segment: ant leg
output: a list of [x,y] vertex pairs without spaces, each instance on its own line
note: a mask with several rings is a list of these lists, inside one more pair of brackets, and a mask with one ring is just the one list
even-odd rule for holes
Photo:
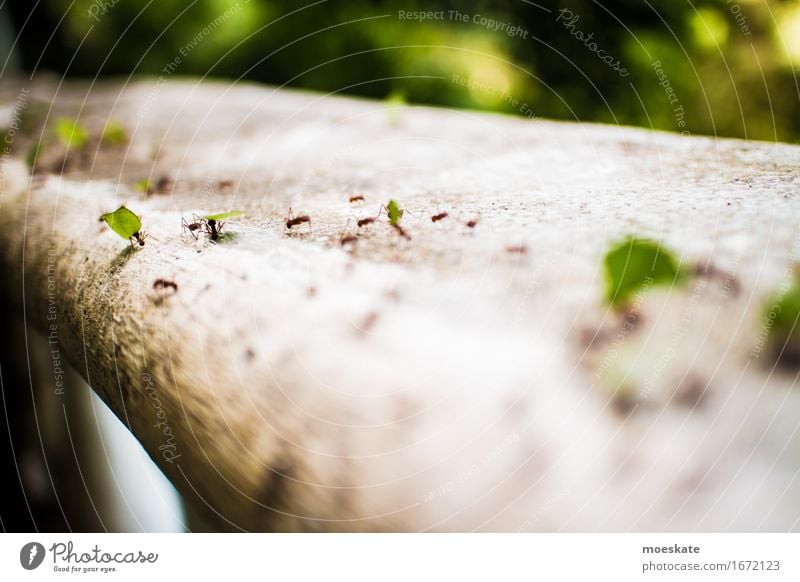
[[[181,218],[182,224],[182,232],[185,231],[183,230],[188,231],[191,236],[197,241],[198,240],[198,236],[191,227],[191,226],[193,226],[186,222],[186,221],[183,217]],[[199,224],[195,222],[194,224]]]

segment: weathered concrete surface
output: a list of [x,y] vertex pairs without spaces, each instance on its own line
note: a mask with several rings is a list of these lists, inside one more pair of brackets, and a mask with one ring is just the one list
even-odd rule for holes
[[[794,369],[775,367],[764,344],[760,320],[764,302],[790,275],[800,212],[800,147],[682,137],[627,128],[559,123],[417,107],[388,111],[385,104],[249,86],[141,81],[130,84],[26,84],[2,88],[3,102],[12,105],[21,88],[54,107],[48,116],[78,115],[96,136],[109,116],[126,124],[132,140],[124,146],[92,145],[59,175],[43,173],[30,183],[19,162],[6,164],[0,236],[5,297],[25,305],[25,316],[46,333],[54,322],[62,351],[131,429],[210,528],[254,530],[800,530],[800,397]],[[602,256],[608,245],[630,232],[661,239],[689,264],[714,265],[717,275],[642,296],[639,320],[632,327],[603,304]],[[181,216],[243,208],[249,216],[227,226],[235,236],[219,245],[181,233]],[[135,253],[97,218],[123,202],[140,215],[151,238]],[[355,224],[393,197],[403,203],[408,242],[382,220],[360,229]],[[176,181],[171,193],[145,196],[131,186],[139,179],[164,175]],[[174,279],[180,290],[164,299],[151,288],[157,278]],[[284,223],[289,207],[312,220],[288,232]],[[45,148],[41,168],[58,167],[59,147]],[[18,135],[15,152],[21,157],[34,137]],[[359,234],[354,246],[339,245],[345,234]],[[612,393],[621,384],[629,395],[622,404]],[[450,216],[434,224],[429,217],[443,210]],[[527,254],[511,253],[506,247],[522,245]],[[46,319],[51,304],[58,318]]]

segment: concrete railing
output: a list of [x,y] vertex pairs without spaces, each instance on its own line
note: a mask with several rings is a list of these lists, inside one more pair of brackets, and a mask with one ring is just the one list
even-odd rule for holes
[[[198,528],[230,530],[797,530],[800,517],[800,397],[791,363],[778,367],[763,343],[764,303],[790,278],[798,232],[800,147],[687,137],[620,127],[564,123],[379,103],[244,85],[147,82],[59,85],[43,82],[3,86],[3,102],[46,103],[36,127],[19,133],[4,167],[0,259],[5,277],[2,293],[33,327],[57,340],[58,349],[129,428],[180,491]],[[654,288],[638,297],[636,318],[604,304],[603,254],[612,243],[631,233],[657,239],[704,274],[673,288]],[[150,239],[134,250],[97,218],[124,203],[140,216]],[[181,230],[181,218],[242,208],[248,216],[228,222],[221,242]],[[64,147],[46,136],[59,117],[78,119],[92,137],[64,159]],[[392,198],[402,204],[404,237],[382,217],[358,227]],[[95,140],[108,119],[119,120],[129,136],[121,146]],[[46,137],[32,178],[21,160],[41,135]],[[288,210],[311,221],[286,229]],[[151,185],[147,195],[134,186],[146,178]],[[63,398],[54,387],[44,398]]]

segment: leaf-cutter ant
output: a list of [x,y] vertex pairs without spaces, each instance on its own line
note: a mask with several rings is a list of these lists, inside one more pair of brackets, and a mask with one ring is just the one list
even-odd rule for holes
[[359,219],[357,222],[357,226],[360,228],[367,225],[374,223],[381,215],[386,209],[384,205],[380,205],[379,211],[375,217],[370,217]]
[[171,192],[174,186],[174,181],[171,177],[167,175],[163,175],[157,180],[155,184],[147,188],[146,195],[161,194],[166,194]]
[[193,236],[195,240],[198,240],[198,231],[204,227],[205,221],[200,217],[193,215],[191,223],[187,222],[185,218],[181,217],[182,226],[182,230],[187,232]]
[[527,246],[523,245],[513,245],[511,246],[507,246],[506,249],[507,252],[517,254],[527,254],[528,250]]
[[431,221],[435,223],[443,219],[448,217],[448,213],[446,212],[441,212],[431,217]]
[[289,214],[286,220],[286,228],[289,229],[300,224],[304,223],[308,223],[310,229],[311,220],[308,215],[293,216],[291,206],[289,209]]
[[345,246],[347,244],[354,244],[357,242],[358,238],[354,235],[346,235],[341,238],[340,243],[341,246]]
[[477,217],[472,219],[471,219],[465,223],[467,227],[472,228],[473,228],[478,224],[479,218]]
[[354,195],[349,198],[349,202],[352,203],[359,201],[364,201],[365,199],[363,195]]
[[134,241],[141,247],[145,246],[145,239],[152,236],[142,231],[133,233],[129,239],[130,244],[132,248],[135,248]]
[[226,223],[222,221],[218,221],[214,219],[206,219],[205,222],[206,229],[212,241],[218,240],[223,228]]
[[410,235],[403,228],[403,227],[398,224],[393,224],[392,227],[397,231],[399,235],[406,239],[410,241],[411,239]]
[[168,289],[172,289],[172,293],[177,292],[179,286],[174,281],[162,278],[154,280],[153,289],[157,291],[165,291]]

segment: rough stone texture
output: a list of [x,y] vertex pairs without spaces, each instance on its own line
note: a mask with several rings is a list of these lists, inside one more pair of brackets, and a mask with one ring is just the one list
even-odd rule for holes
[[[763,303],[789,278],[798,248],[800,147],[679,136],[628,128],[550,122],[418,107],[391,109],[386,104],[245,85],[149,82],[60,85],[46,81],[2,87],[3,103],[12,105],[22,87],[52,108],[48,117],[79,116],[96,136],[109,116],[125,124],[132,139],[122,147],[92,143],[58,175],[47,171],[60,166],[60,145],[45,146],[39,174],[31,181],[19,160],[36,135],[19,135],[4,174],[0,244],[5,293],[41,331],[48,332],[48,256],[53,257],[53,295],[60,349],[144,445],[209,528],[235,530],[611,530],[800,530],[800,399],[794,367],[776,367],[760,328]],[[630,232],[656,238],[673,248],[687,265],[713,266],[713,274],[642,296],[635,326],[603,304],[602,256],[609,245]],[[181,216],[241,208],[249,214],[226,225],[231,237],[218,244],[181,233]],[[150,238],[144,248],[133,250],[97,219],[123,202],[141,216]],[[381,219],[360,229],[355,224],[392,198],[402,202],[407,241]],[[167,444],[146,379],[151,378],[179,457],[168,463],[159,448]],[[172,192],[146,196],[132,188],[136,180],[172,177]],[[173,279],[180,289],[167,298],[152,289],[156,278]],[[285,229],[288,209],[311,216],[311,224]],[[429,217],[445,210],[450,216],[434,224]],[[358,235],[354,245],[339,245],[347,234]]]

